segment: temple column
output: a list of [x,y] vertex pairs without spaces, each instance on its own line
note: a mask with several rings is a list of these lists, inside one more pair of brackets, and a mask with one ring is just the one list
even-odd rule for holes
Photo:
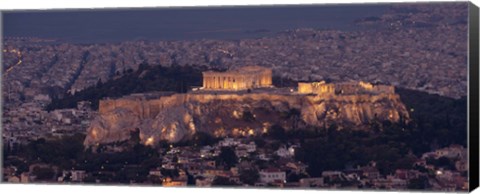
[[224,77],[222,76],[220,77],[219,78],[219,88],[222,89],[224,88],[224,82],[223,81]]
[[210,90],[211,86],[211,77],[208,77],[207,80],[207,88],[209,88]]
[[207,85],[206,81],[206,77],[204,75],[203,78],[203,83],[202,81],[203,85],[203,88],[206,88],[206,83]]
[[207,88],[210,89],[211,87],[211,77],[208,77],[207,82]]
[[211,77],[209,77],[208,82],[208,88],[211,89],[212,87],[213,78]]
[[210,88],[213,89],[215,88],[215,78],[213,77],[211,77],[210,84]]
[[265,75],[264,74],[262,81],[262,85],[264,86],[268,86],[267,76]]
[[230,86],[229,80],[230,80],[229,76],[226,76],[225,83],[226,81],[226,89],[231,89]]
[[232,89],[237,90],[238,88],[237,83],[234,81],[236,81],[236,77],[232,77]]
[[209,83],[209,77],[205,77],[204,80],[204,88],[206,88],[207,90]]
[[209,82],[209,77],[205,77],[205,82],[204,86],[205,84],[204,88],[208,88],[208,83],[209,85],[208,80]]
[[220,88],[223,89],[225,88],[225,77],[223,76],[221,77],[220,78]]
[[225,76],[224,75],[222,81],[222,85],[223,87],[221,88],[226,89],[228,88],[227,83],[227,79],[226,81],[227,77]]
[[214,77],[211,77],[210,80],[210,87],[212,90],[215,86],[214,85]]
[[213,89],[217,89],[217,77],[213,77],[212,80],[212,87]]
[[224,89],[228,89],[228,76],[225,76],[223,82],[224,80]]
[[207,88],[210,89],[212,84],[212,77],[208,77],[207,82]]
[[228,89],[232,89],[231,86],[230,80],[230,76],[227,76],[227,87]]
[[212,88],[215,89],[217,88],[217,82],[216,84],[217,80],[216,79],[218,78],[214,77],[213,76],[212,83]]

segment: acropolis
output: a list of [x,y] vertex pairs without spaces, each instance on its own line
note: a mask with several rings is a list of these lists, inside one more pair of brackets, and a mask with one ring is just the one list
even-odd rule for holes
[[[285,119],[280,117],[293,109],[299,110],[302,123],[307,126],[325,127],[333,124],[359,129],[367,129],[371,119],[386,120],[393,122],[408,120],[408,112],[395,91],[393,86],[375,84],[359,81],[350,81],[337,83],[317,82],[299,82],[297,88],[283,87],[274,87],[272,81],[272,69],[258,66],[246,66],[223,72],[203,71],[203,85],[187,93],[159,92],[133,94],[115,99],[104,99],[99,102],[99,115],[91,124],[85,145],[120,141],[128,138],[129,131],[135,128],[140,129],[140,137],[145,144],[153,144],[161,140],[166,140],[170,142],[177,142],[190,137],[198,131],[204,131],[219,137],[242,134],[240,131],[249,129],[247,134],[260,134],[271,124],[285,124]],[[245,112],[249,112],[254,115],[255,122],[248,122],[240,116]]]

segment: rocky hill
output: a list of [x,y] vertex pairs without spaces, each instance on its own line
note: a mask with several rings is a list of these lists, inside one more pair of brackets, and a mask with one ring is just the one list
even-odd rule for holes
[[296,130],[309,128],[309,126],[327,128],[335,125],[339,129],[361,130],[368,129],[371,123],[377,121],[405,122],[409,120],[408,112],[397,94],[361,95],[328,96],[314,95],[304,95],[293,93],[254,92],[248,93],[225,93],[219,94],[213,93],[161,94],[137,94],[117,99],[101,100],[99,108],[100,115],[90,124],[84,144],[88,146],[99,144],[119,142],[129,139],[131,131],[139,129],[141,142],[148,145],[153,145],[162,139],[171,142],[178,142],[189,139],[198,131],[206,132],[216,137],[259,135],[266,132],[274,125],[279,125],[288,130]]

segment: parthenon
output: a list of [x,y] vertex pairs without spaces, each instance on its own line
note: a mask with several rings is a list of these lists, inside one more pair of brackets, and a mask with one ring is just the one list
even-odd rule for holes
[[255,88],[268,87],[272,86],[272,69],[258,66],[245,66],[237,69],[224,72],[217,72],[211,71],[203,72],[203,89],[208,90],[243,90]]

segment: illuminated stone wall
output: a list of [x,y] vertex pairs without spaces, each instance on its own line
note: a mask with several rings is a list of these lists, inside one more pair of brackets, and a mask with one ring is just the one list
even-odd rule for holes
[[323,82],[311,82],[305,83],[299,82],[298,85],[298,92],[307,94],[312,93],[316,94],[325,95],[334,94],[335,90],[335,85],[333,84],[326,84],[326,83],[322,81]]
[[374,85],[370,83],[361,81],[359,82],[352,81],[350,82],[345,82],[333,84],[328,84],[323,81],[319,82],[298,82],[298,93],[311,94],[311,93],[321,95],[328,95],[332,94],[339,95],[349,95],[364,94],[368,93],[373,94],[395,94],[394,86],[382,85]]

